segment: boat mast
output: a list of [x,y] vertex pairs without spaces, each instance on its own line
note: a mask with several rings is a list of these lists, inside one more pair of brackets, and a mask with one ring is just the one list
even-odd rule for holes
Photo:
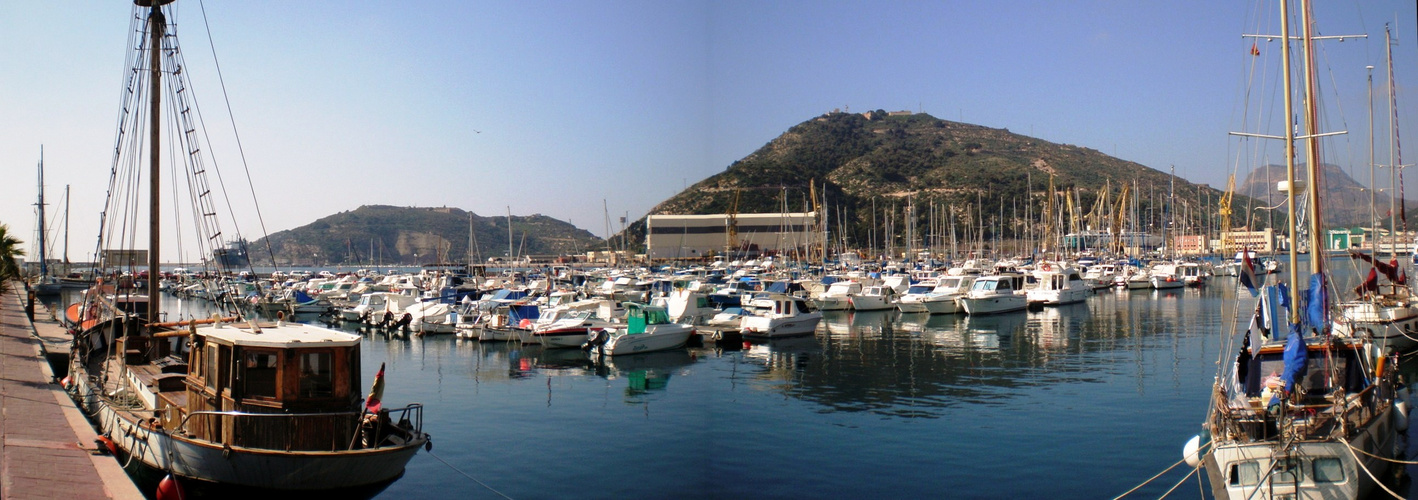
[[38,253],[40,265],[40,275],[43,277],[48,275],[46,247],[46,235],[47,231],[44,210],[45,205],[44,198],[43,159],[43,147],[41,144],[41,154],[38,167],[38,175],[39,191],[37,203],[38,215]]
[[150,118],[149,248],[147,290],[150,300],[145,319],[149,325],[156,322],[158,310],[156,302],[160,271],[160,236],[159,225],[160,203],[160,143],[159,138],[161,122],[160,111],[161,79],[161,42],[166,23],[160,7],[167,2],[160,0],[134,0],[139,6],[150,5],[150,13],[148,19],[150,38],[149,42],[150,88],[151,109],[149,114]]
[[1309,230],[1310,270],[1312,274],[1319,273],[1323,270],[1323,253],[1326,247],[1323,243],[1324,233],[1319,201],[1319,190],[1322,179],[1321,172],[1316,97],[1317,99],[1316,78],[1316,68],[1313,51],[1313,23],[1310,3],[1306,0],[1301,1],[1303,29],[1303,46],[1305,62],[1306,146],[1308,178],[1308,208],[1311,221]]
[[[1291,66],[1288,1],[1280,1],[1282,67],[1285,119],[1284,141],[1287,179],[1287,228],[1290,239],[1288,246],[1291,304],[1301,304],[1299,287],[1296,281],[1298,265],[1298,246],[1296,240],[1295,155],[1294,151],[1295,133],[1292,121],[1294,114],[1293,94],[1291,78]],[[1289,320],[1292,325],[1300,322],[1299,307],[1291,307]]]

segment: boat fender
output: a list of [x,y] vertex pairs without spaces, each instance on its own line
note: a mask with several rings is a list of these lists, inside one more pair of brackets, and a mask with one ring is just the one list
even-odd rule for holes
[[1397,419],[1395,423],[1395,428],[1401,432],[1407,432],[1409,425],[1409,407],[1406,401],[1399,401],[1393,405],[1395,407]]
[[95,439],[95,443],[100,446],[99,451],[105,451],[111,455],[116,455],[117,451],[116,446],[112,439],[105,435],[101,435]]
[[224,459],[231,459],[232,449],[229,444],[224,444],[222,448],[222,454]]
[[179,482],[170,474],[161,480],[157,488],[156,497],[159,500],[185,500],[185,491]]
[[424,435],[426,441],[424,447],[427,452],[431,452],[433,445],[433,441],[430,435],[426,434]]
[[1195,435],[1184,444],[1183,455],[1187,464],[1194,468],[1199,466],[1201,462],[1200,448],[1202,444],[1202,439],[1201,435]]

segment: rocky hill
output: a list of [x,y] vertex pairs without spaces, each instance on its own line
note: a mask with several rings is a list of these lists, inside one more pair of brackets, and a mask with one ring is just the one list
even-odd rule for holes
[[[650,214],[695,214],[726,213],[736,204],[738,213],[800,211],[812,205],[808,202],[809,182],[816,182],[819,200],[825,196],[825,210],[833,216],[833,231],[850,245],[867,246],[891,213],[901,214],[909,198],[916,206],[917,228],[925,228],[931,217],[922,207],[934,204],[938,215],[953,210],[962,225],[978,227],[983,216],[985,237],[1011,237],[1029,227],[1038,227],[1051,175],[1056,190],[1074,194],[1077,213],[1085,213],[1106,190],[1109,201],[1117,198],[1126,183],[1139,198],[1135,211],[1147,226],[1158,227],[1171,216],[1178,227],[1214,227],[1221,191],[1175,178],[1174,211],[1166,209],[1171,178],[1168,172],[1112,157],[1087,147],[1049,142],[999,129],[938,119],[930,115],[876,111],[867,113],[830,112],[798,124],[753,153],[651,209]],[[643,242],[644,218],[629,228],[631,240]],[[890,217],[896,235],[904,234],[904,216]]]
[[[484,217],[456,208],[402,207],[371,205],[325,217],[304,226],[270,235],[270,246],[279,265],[329,265],[461,263],[468,259],[470,217],[476,243],[472,258],[481,261],[491,257],[506,257],[508,253],[508,217]],[[516,255],[564,255],[600,249],[604,242],[589,232],[562,221],[541,215],[511,217],[513,250]],[[254,265],[269,265],[271,254],[264,239],[249,244],[249,252]]]
[[[1371,191],[1351,177],[1339,166],[1323,164],[1323,175],[1325,182],[1322,187],[1325,194],[1322,207],[1326,224],[1332,227],[1340,226],[1371,225]],[[1237,194],[1248,196],[1256,200],[1256,206],[1280,205],[1276,210],[1276,214],[1285,214],[1284,195],[1276,189],[1277,183],[1286,180],[1285,166],[1281,165],[1269,165],[1252,170],[1243,182],[1237,185]],[[1373,206],[1377,207],[1374,215],[1385,227],[1391,201],[1390,194],[1385,192],[1374,193]],[[1307,178],[1307,172],[1302,165],[1297,166],[1297,178],[1303,180]],[[1415,205],[1411,199],[1406,206],[1413,209]]]

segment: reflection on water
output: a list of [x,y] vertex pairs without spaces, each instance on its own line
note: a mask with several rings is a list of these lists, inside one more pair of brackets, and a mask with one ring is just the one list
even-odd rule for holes
[[[1079,304],[991,316],[904,314],[894,311],[827,311],[816,335],[738,345],[715,346],[597,359],[578,349],[547,349],[510,342],[477,342],[445,336],[409,337],[349,328],[364,338],[360,370],[367,387],[380,363],[388,363],[386,398],[393,402],[423,402],[437,455],[515,498],[574,497],[630,498],[847,497],[942,497],[1094,498],[1115,496],[1177,461],[1181,444],[1200,428],[1221,342],[1234,308],[1234,280],[1222,280],[1204,290],[1103,290]],[[447,467],[420,455],[384,498],[492,496],[475,484],[456,480]],[[180,302],[168,297],[163,304],[176,314],[206,317],[200,301]],[[546,481],[548,463],[588,465],[557,469],[558,481]],[[1138,492],[1141,497],[1159,497],[1166,487]],[[1028,471],[1029,481],[997,481]]]

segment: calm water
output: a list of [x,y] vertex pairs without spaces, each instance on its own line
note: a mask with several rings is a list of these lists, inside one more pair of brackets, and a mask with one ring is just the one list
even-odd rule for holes
[[[434,436],[433,454],[511,498],[690,498],[917,497],[1112,498],[1180,460],[1182,444],[1198,431],[1234,304],[1234,278],[1217,278],[1208,288],[1166,292],[1106,290],[1077,305],[989,317],[948,316],[881,312],[828,314],[816,336],[745,346],[693,348],[592,362],[579,350],[549,350],[512,343],[482,343],[446,337],[399,339],[365,332],[363,384],[369,385],[380,363],[386,363],[386,404],[425,403],[425,430]],[[423,451],[379,498],[501,498]],[[1129,498],[1157,498],[1190,470],[1171,472]],[[1201,495],[1194,476],[1173,495],[1190,499]]]

